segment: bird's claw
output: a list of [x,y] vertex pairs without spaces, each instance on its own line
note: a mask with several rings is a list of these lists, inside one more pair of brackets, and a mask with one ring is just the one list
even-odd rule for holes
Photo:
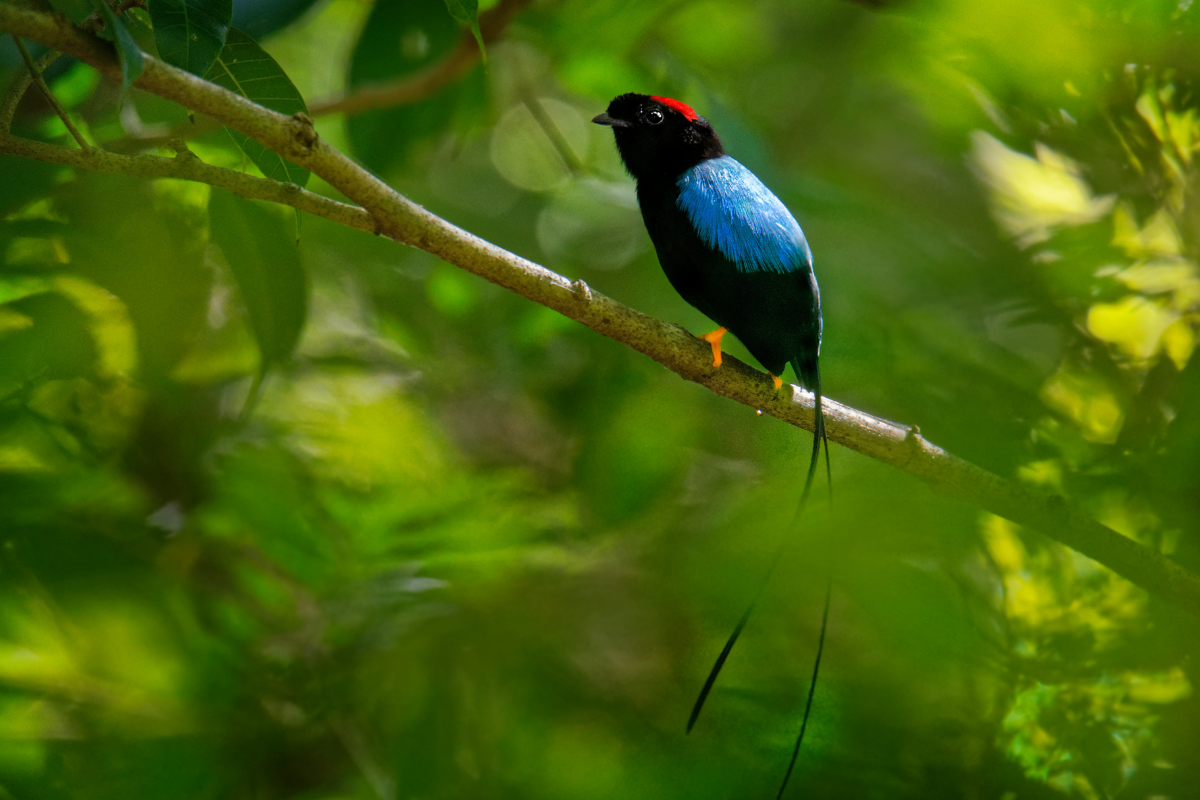
[[721,327],[716,330],[698,337],[710,343],[713,355],[713,367],[719,367],[722,363],[721,341],[727,330],[725,327]]

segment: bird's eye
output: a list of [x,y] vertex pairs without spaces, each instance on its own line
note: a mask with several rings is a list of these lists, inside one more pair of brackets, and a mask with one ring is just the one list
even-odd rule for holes
[[663,122],[664,118],[664,114],[659,109],[651,109],[646,113],[645,118],[650,125],[657,125]]

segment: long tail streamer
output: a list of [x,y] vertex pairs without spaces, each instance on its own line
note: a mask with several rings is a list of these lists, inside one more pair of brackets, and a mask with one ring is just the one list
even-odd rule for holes
[[818,646],[804,712],[801,725],[786,772],[775,800],[781,800],[785,791],[797,761],[805,734],[813,703],[824,646],[827,627],[831,595],[831,581],[827,581],[826,591]]
[[[745,610],[714,663],[694,704],[685,730],[689,734],[695,725],[711,691],[732,650],[753,613],[782,558],[785,549],[790,542],[790,537],[784,537],[776,549],[757,592]],[[823,410],[819,371],[816,366],[802,373],[798,362],[793,362],[792,366],[798,376],[811,384],[814,397],[814,420],[813,447],[803,493],[792,519],[793,526],[803,512],[813,485],[822,445],[824,445],[829,498],[832,503],[832,488],[830,458]],[[827,584],[824,608],[817,652],[806,705],[799,734],[778,797],[782,797],[795,766],[810,716],[824,644],[828,618],[831,584]]]

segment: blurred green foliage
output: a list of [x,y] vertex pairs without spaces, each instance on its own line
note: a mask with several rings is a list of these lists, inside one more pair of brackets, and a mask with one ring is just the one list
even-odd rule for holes
[[[633,352],[417,250],[188,183],[140,181],[0,158],[0,798],[456,798],[766,797],[777,787],[803,704],[826,574],[834,574],[834,598],[821,684],[790,796],[821,798],[1186,798],[1200,785],[1196,622],[1079,555],[1001,520],[933,495],[909,477],[835,447],[833,504],[816,503],[789,529],[804,466],[806,435],[685,383]],[[1062,493],[1107,525],[1200,571],[1200,288],[1196,153],[1200,143],[1200,25],[1189,1],[637,2],[562,0],[529,4],[468,74],[415,103],[316,121],[319,134],[452,223],[697,333],[709,323],[672,293],[655,260],[608,132],[587,121],[624,90],[680,97],[711,119],[728,148],[790,204],[811,240],[825,303],[828,395],[881,416],[919,425],[930,440],[995,472]],[[235,3],[234,15],[309,102],[433,69],[469,34],[440,0],[291,2]],[[94,142],[129,151],[180,133],[206,162],[257,169],[222,131],[189,124],[186,110],[66,62],[49,76],[78,128]],[[711,659],[752,594],[780,537],[795,540],[690,738],[682,725]],[[66,129],[33,91],[19,109],[15,133],[67,145]],[[154,48],[147,15],[128,26],[143,48]]]

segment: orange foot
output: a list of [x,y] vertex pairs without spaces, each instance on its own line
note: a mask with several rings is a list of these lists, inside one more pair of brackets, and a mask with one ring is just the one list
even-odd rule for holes
[[775,374],[768,373],[774,382],[775,390],[778,391],[782,388],[783,384],[783,379],[774,375]]
[[713,366],[716,367],[720,366],[722,362],[721,343],[722,338],[727,332],[726,327],[721,327],[714,331],[698,337],[710,343],[714,357]]

